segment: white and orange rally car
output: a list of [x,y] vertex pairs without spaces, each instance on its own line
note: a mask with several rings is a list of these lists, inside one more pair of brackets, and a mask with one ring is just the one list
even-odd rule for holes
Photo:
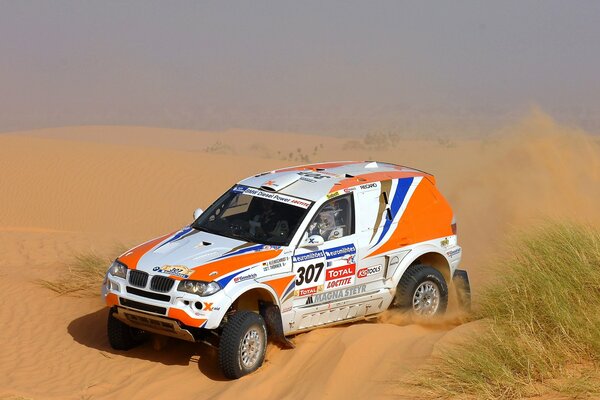
[[203,212],[199,209],[194,212],[195,221],[182,229],[139,245],[118,257],[110,267],[103,284],[103,297],[110,310],[108,318],[108,339],[114,349],[127,350],[141,343],[150,332],[196,342],[206,342],[218,347],[219,364],[226,378],[237,378],[256,370],[263,362],[268,338],[287,346],[293,346],[286,337],[308,330],[372,317],[393,306],[424,317],[444,314],[448,300],[448,284],[455,283],[459,302],[465,306],[470,304],[470,291],[466,272],[457,269],[461,259],[461,248],[457,242],[455,219],[448,203],[437,189],[433,175],[408,167],[376,162],[332,162],[276,170],[249,177],[236,184]]

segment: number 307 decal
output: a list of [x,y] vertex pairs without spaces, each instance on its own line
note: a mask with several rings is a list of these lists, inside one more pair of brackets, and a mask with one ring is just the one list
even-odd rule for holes
[[309,284],[314,281],[318,281],[324,266],[324,263],[320,262],[321,263],[311,264],[306,267],[302,266],[297,269],[298,276],[295,282],[296,286],[300,286],[304,284]]

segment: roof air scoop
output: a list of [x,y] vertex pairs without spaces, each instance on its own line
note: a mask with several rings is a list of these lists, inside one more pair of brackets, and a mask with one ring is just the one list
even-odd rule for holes
[[261,189],[268,191],[277,192],[297,181],[301,178],[299,174],[286,173],[281,175],[277,177],[273,177],[261,184]]

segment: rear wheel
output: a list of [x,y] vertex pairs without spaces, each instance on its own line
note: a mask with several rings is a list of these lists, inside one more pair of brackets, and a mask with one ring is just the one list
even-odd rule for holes
[[267,335],[265,323],[262,317],[255,312],[242,310],[244,311],[238,311],[229,316],[227,324],[224,326],[219,345],[219,364],[224,376],[230,379],[237,379],[254,371],[262,365],[265,355],[267,343]]
[[113,316],[114,311],[110,309],[107,324],[107,331],[109,342],[112,348],[116,350],[128,350],[138,346],[146,340],[148,336],[146,332],[129,326]]
[[446,310],[448,301],[448,289],[447,284],[442,274],[433,267],[425,265],[413,265],[407,270],[402,277],[398,285],[394,301],[394,306],[407,311],[417,316],[427,318],[444,314]]

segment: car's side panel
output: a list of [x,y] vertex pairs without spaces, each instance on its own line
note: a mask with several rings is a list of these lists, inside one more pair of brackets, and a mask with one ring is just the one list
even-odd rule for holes
[[[447,236],[453,235],[451,225],[453,216],[452,211],[447,202],[428,179],[416,178],[409,178],[413,180],[403,196],[402,187],[404,179],[398,181],[391,207],[391,212],[393,220],[386,229],[384,228],[379,237],[368,257],[372,257],[386,253],[405,246]],[[399,197],[401,200],[395,201]]]

